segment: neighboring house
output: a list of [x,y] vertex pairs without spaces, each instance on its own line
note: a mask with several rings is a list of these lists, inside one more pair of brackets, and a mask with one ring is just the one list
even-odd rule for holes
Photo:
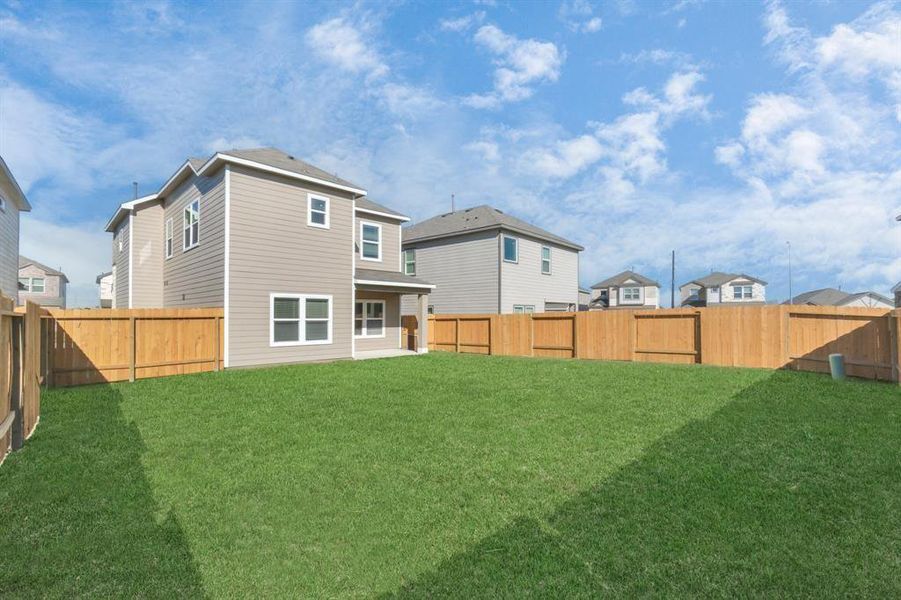
[[850,293],[834,288],[825,288],[803,293],[794,297],[791,303],[797,305],[830,306],[884,308],[893,308],[894,304],[892,300],[880,294],[869,291],[854,293]]
[[[584,249],[579,245],[489,206],[483,205],[440,215],[403,229],[405,274],[420,276],[438,285],[431,298],[431,310],[436,313],[522,313],[577,310],[579,300],[579,252]],[[412,303],[404,306],[405,315],[413,311]]]
[[589,310],[589,306],[591,299],[591,290],[589,289],[580,287],[578,291],[578,311],[585,311]]
[[757,278],[744,274],[714,272],[706,276],[689,282],[680,287],[681,306],[697,306],[766,304],[766,282]]
[[114,295],[114,272],[111,271],[97,275],[96,282],[99,288],[99,306],[102,308],[112,308],[112,304]]
[[0,157],[0,293],[14,300],[18,298],[18,267],[20,224],[20,212],[26,212],[32,210],[24,194],[2,157]]
[[400,301],[404,295],[416,297],[420,324],[420,351],[425,351],[428,294],[435,286],[401,273],[401,224],[409,218],[367,199],[365,189],[273,148],[222,151],[208,158],[187,160],[156,193],[121,204],[105,228],[113,234],[114,307],[222,307],[224,311],[224,366],[237,367],[360,357],[372,352],[397,352],[405,345],[401,337]]
[[659,308],[660,284],[649,278],[629,270],[627,270],[593,285],[591,301],[589,308],[593,310],[616,309],[654,309]]
[[894,303],[896,308],[901,308],[901,282],[897,283],[891,290],[894,295]]
[[54,269],[27,257],[19,256],[18,283],[19,283],[18,300],[20,305],[24,305],[27,299],[44,306],[66,308],[66,294],[68,279],[66,275],[59,270]]

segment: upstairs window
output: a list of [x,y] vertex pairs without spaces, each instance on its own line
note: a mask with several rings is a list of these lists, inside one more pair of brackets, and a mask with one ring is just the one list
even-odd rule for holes
[[30,291],[37,293],[43,293],[45,290],[45,282],[44,278],[36,277],[32,277],[31,282]]
[[385,337],[384,321],[385,309],[385,302],[381,300],[375,300],[373,301],[361,301],[355,303],[355,336],[360,337]]
[[310,194],[308,196],[308,225],[314,227],[329,229],[329,198]]
[[196,247],[199,243],[199,200],[196,200],[184,209],[183,218],[183,230],[184,234],[183,245],[183,249],[186,250]]
[[271,294],[270,346],[281,346],[331,343],[332,327],[332,296],[321,295]]
[[17,279],[21,290],[26,292],[30,292],[30,278],[26,277],[21,277]]
[[361,258],[364,260],[381,261],[381,226],[376,224],[368,223],[361,223],[361,231],[360,235],[361,243]]
[[622,290],[622,297],[624,302],[639,302],[641,299],[641,287],[623,287]]
[[518,262],[518,240],[515,238],[507,236],[503,236],[503,260],[506,262],[510,262],[514,263]]
[[173,257],[173,221],[171,218],[166,221],[165,228],[165,255],[167,259]]
[[732,285],[734,299],[751,299],[753,295],[753,285]]
[[406,275],[415,276],[416,272],[415,254],[415,250],[412,249],[404,251],[404,272]]
[[535,309],[534,305],[514,305],[513,310],[513,314],[527,314],[534,313],[534,309]]
[[541,274],[551,274],[551,248],[544,245],[541,249]]

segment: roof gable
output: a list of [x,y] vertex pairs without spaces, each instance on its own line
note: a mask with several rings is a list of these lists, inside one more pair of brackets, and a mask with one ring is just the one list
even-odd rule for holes
[[18,259],[18,268],[21,269],[30,266],[34,266],[43,271],[46,275],[59,277],[68,282],[67,276],[62,272],[27,257],[20,255]]
[[606,288],[620,286],[631,282],[639,284],[643,286],[650,286],[659,287],[659,283],[651,279],[630,270],[627,270],[620,273],[593,285],[591,289]]
[[0,155],[0,179],[5,180],[12,191],[12,197],[6,199],[13,202],[17,207],[19,211],[27,212],[32,209],[18,183],[2,157]]

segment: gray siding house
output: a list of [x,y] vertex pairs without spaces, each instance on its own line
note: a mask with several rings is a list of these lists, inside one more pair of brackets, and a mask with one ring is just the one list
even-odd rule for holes
[[745,305],[766,304],[766,281],[744,274],[714,272],[704,277],[693,280],[680,286],[681,306]]
[[349,358],[399,352],[406,344],[401,338],[400,298],[411,295],[422,321],[419,352],[425,352],[427,298],[434,285],[401,273],[400,230],[407,217],[367,199],[365,190],[274,148],[222,151],[206,159],[190,159],[154,194],[121,204],[105,228],[113,235],[114,307],[223,307],[226,368]]
[[589,310],[624,309],[654,309],[659,308],[660,286],[658,282],[635,272],[628,270],[592,285],[591,303],[589,305]]
[[20,213],[30,211],[31,208],[23,192],[2,157],[0,157],[0,293],[11,299],[16,300],[18,296],[18,287],[20,220]]
[[[579,303],[579,252],[584,249],[579,245],[489,206],[483,205],[440,215],[403,229],[404,274],[420,276],[438,285],[430,300],[430,311],[437,313],[518,313],[577,310]],[[414,307],[410,302],[403,307],[404,314],[412,314]]]
[[834,288],[824,288],[799,294],[792,299],[791,304],[798,305],[879,308],[893,308],[894,304],[892,300],[880,294],[870,291],[850,293]]
[[27,257],[19,256],[18,283],[18,303],[23,306],[28,299],[45,307],[66,308],[66,295],[68,280],[67,276],[59,270],[54,269]]

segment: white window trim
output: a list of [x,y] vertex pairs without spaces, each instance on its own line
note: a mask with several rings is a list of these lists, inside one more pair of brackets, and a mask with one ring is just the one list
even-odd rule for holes
[[[372,262],[382,262],[382,249],[383,241],[381,224],[373,222],[361,221],[359,230],[360,246],[359,252],[361,260]],[[363,234],[364,226],[368,226],[377,227],[379,239],[378,244],[378,258],[365,257],[364,253],[364,241]],[[374,243],[370,241],[367,243]]]
[[[318,345],[325,345],[332,344],[333,334],[333,295],[309,294],[283,293],[270,293],[270,316],[269,320],[270,328],[270,347],[276,347]],[[298,320],[299,324],[298,331],[300,335],[305,337],[306,307],[306,300],[328,300],[328,318],[327,339],[308,341],[301,339],[297,341],[290,341],[276,342],[274,339],[274,326],[275,322],[274,313],[274,299],[281,298],[297,299],[299,304],[299,316]]]
[[[32,293],[46,293],[46,277],[30,277],[29,290]],[[42,289],[38,291],[34,289],[35,285],[34,285],[36,280],[42,280]]]
[[[732,284],[733,300],[752,300],[754,295],[753,290],[753,284]],[[735,296],[736,289],[741,289],[741,296]],[[745,289],[749,290],[749,294],[745,294]]]
[[[540,270],[541,274],[546,275],[552,275],[552,251],[550,246],[541,246],[540,263],[541,263]],[[548,252],[548,257],[546,260],[548,267],[547,271],[544,270],[544,266],[545,260],[543,255],[545,248]]]
[[[504,262],[515,264],[519,263],[518,262],[518,248],[519,250],[518,238],[513,236],[503,235],[502,238],[501,251],[503,263]],[[515,242],[515,259],[511,260],[506,258],[505,246],[505,242],[508,238]]]
[[[621,288],[620,302],[623,304],[641,304],[643,301],[642,287],[638,286],[625,286]],[[626,290],[634,290],[638,290],[638,294],[637,298],[631,298],[627,297]]]
[[[310,193],[307,193],[307,225],[311,227],[323,229],[330,229],[330,200],[328,197]],[[316,223],[312,220],[313,208],[313,200],[321,200],[325,202],[325,223],[323,224]]]
[[166,221],[165,226],[165,257],[168,261],[174,254],[174,227],[173,218],[169,217]]
[[[185,206],[182,212],[183,227],[182,232],[183,250],[186,251],[199,246],[199,229],[201,218],[200,204],[199,199],[192,201]],[[197,206],[197,224],[198,226],[197,239],[193,239],[193,235],[190,231],[192,228],[192,223],[188,223],[187,228],[184,224],[184,216],[187,211],[189,214],[195,203]],[[191,245],[185,245],[184,231],[189,231],[189,237],[191,238]]]
[[[403,268],[403,274],[410,276],[416,276],[416,258],[415,249],[407,249],[402,252]],[[412,253],[413,258],[412,262],[413,268],[413,272],[408,272],[407,268],[408,264],[411,264],[407,260],[407,252]]]
[[[513,306],[513,310],[514,314],[533,314],[535,311],[535,305],[525,305],[517,304]],[[516,310],[519,309],[519,311]]]
[[[372,339],[385,338],[386,336],[387,323],[386,312],[386,302],[383,300],[356,300],[355,304],[359,303],[363,304],[362,321],[362,334],[353,334],[358,339]],[[382,333],[379,335],[371,335],[367,333],[367,327],[366,323],[367,319],[366,314],[367,304],[382,304]],[[353,322],[354,332],[356,329],[356,316],[355,305],[354,308],[354,324]]]

